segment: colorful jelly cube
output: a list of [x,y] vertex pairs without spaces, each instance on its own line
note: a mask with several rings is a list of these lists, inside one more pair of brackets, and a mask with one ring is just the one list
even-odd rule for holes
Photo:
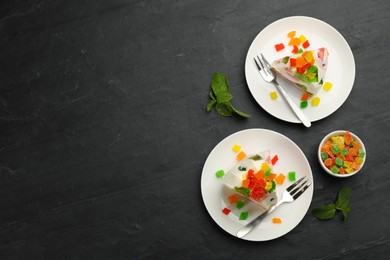
[[339,146],[337,145],[333,145],[331,149],[334,154],[338,154],[341,150]]
[[332,83],[328,82],[325,82],[323,86],[323,89],[327,91],[329,91],[332,87],[333,86]]
[[306,108],[308,106],[308,102],[306,101],[301,101],[300,104],[300,108]]
[[302,47],[306,49],[307,48],[311,45],[310,44],[308,40],[306,40],[302,45]]
[[217,178],[220,178],[224,176],[225,174],[224,170],[219,170],[215,173]]
[[239,200],[236,202],[236,206],[239,210],[240,209],[243,207],[244,207],[245,203],[243,202],[245,201]]
[[263,162],[261,166],[261,170],[265,171],[266,173],[266,171],[271,169],[271,168],[267,163]]
[[271,160],[271,164],[274,165],[275,165],[279,158],[278,159],[278,155],[275,155]]
[[281,185],[283,184],[286,177],[284,174],[280,173],[275,179],[276,184]]
[[272,100],[276,100],[278,97],[278,96],[277,92],[273,91],[271,93],[270,91],[270,96]]
[[237,161],[239,161],[243,160],[246,156],[246,154],[242,151],[238,153],[236,157]]
[[236,204],[236,203],[239,199],[237,195],[235,194],[231,194],[233,195],[228,196],[228,200],[229,200],[231,204]]
[[241,150],[241,146],[236,144],[234,146],[233,144],[232,151],[236,153],[237,153]]
[[278,43],[280,44],[275,44],[275,46],[274,46],[277,52],[278,51],[283,50],[285,47],[283,43]]
[[336,166],[334,166],[331,168],[331,172],[335,174],[337,174],[339,172],[339,168]]
[[247,212],[241,212],[239,218],[239,220],[246,220],[248,217],[249,213]]
[[231,210],[225,207],[225,208],[222,209],[223,214],[228,215],[231,211]]
[[278,218],[276,217],[272,219],[272,223],[277,224],[281,224],[282,222],[281,218]]
[[342,167],[344,163],[344,162],[341,158],[337,157],[335,160],[335,162],[338,167]]
[[286,35],[290,38],[291,38],[295,37],[296,33],[296,31],[291,31]]
[[288,177],[289,181],[295,181],[296,179],[296,172],[294,171],[292,171],[288,173]]
[[302,101],[306,101],[310,98],[310,94],[306,92],[303,92],[303,93],[300,100]]
[[318,97],[314,97],[311,102],[311,105],[314,106],[318,106],[320,103],[320,98]]

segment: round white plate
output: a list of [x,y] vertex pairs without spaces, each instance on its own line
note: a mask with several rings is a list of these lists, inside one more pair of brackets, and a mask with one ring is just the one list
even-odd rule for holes
[[[311,46],[307,49],[316,49],[321,47],[325,47],[329,50],[328,63],[328,69],[324,80],[330,82],[334,85],[330,91],[326,91],[322,89],[315,95],[321,98],[319,106],[311,106],[310,101],[308,106],[303,110],[311,122],[325,118],[337,110],[345,101],[349,95],[352,89],[355,77],[355,63],[353,54],[347,42],[338,31],[328,24],[320,20],[314,18],[297,16],[280,19],[270,24],[259,33],[252,43],[247,53],[245,65],[245,73],[248,86],[254,98],[262,108],[272,115],[286,122],[301,123],[280,94],[278,100],[271,100],[269,93],[277,90],[273,85],[264,81],[258,71],[253,58],[261,52],[271,64],[274,60],[291,55],[292,46],[288,46],[288,32],[295,30],[298,36],[302,34],[309,40]],[[278,79],[278,81],[299,107],[302,93],[298,88],[290,85],[286,85],[284,81]],[[283,42],[286,48],[284,50],[277,52],[274,45]]]
[[[246,154],[253,154],[270,148],[271,156],[277,154],[279,159],[272,169],[276,173],[283,173],[287,176],[288,172],[295,171],[297,179],[304,176],[308,177],[312,184],[297,200],[291,203],[285,203],[269,215],[253,230],[242,239],[256,241],[264,241],[274,239],[284,235],[298,225],[308,211],[313,195],[313,179],[311,169],[306,157],[300,148],[292,141],[283,135],[273,131],[264,129],[249,129],[234,133],[223,140],[211,151],[204,165],[201,178],[201,190],[204,203],[209,213],[215,222],[224,230],[234,236],[240,228],[263,211],[253,203],[249,202],[242,209],[238,210],[228,202],[227,197],[229,193],[223,183],[223,179],[217,178],[215,172],[222,169],[226,172],[236,164],[236,154],[232,150],[233,145],[238,144]],[[278,185],[276,191],[279,199],[283,190],[292,183],[287,178],[282,185]],[[243,211],[248,211],[249,215],[248,219],[244,221],[239,219],[239,214]],[[275,216],[282,219],[282,224],[273,224],[272,220]],[[228,215],[221,213],[225,206],[233,211]]]

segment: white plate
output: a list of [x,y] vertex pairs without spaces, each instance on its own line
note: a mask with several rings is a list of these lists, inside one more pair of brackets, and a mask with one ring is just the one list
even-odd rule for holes
[[[272,155],[277,154],[279,159],[273,168],[275,173],[282,173],[286,174],[291,171],[295,171],[297,179],[306,175],[311,181],[312,185],[297,200],[292,203],[282,205],[263,220],[263,222],[242,239],[254,241],[264,241],[274,239],[284,235],[296,227],[303,218],[308,210],[312,199],[314,183],[310,166],[304,154],[298,146],[288,138],[274,131],[262,129],[249,129],[234,133],[223,140],[211,151],[204,165],[201,178],[201,190],[204,203],[209,213],[215,222],[223,229],[234,236],[236,236],[237,231],[262,211],[252,203],[246,203],[245,207],[240,210],[234,208],[227,200],[228,193],[221,180],[216,177],[216,171],[222,169],[226,172],[236,164],[235,153],[231,150],[234,144],[241,145],[244,152],[248,154],[252,154],[263,150],[270,149]],[[283,185],[277,185],[277,195],[280,199],[282,191],[292,183],[286,179]],[[249,211],[249,216],[248,220],[244,221],[238,219],[239,215],[241,211]],[[281,224],[272,224],[272,218],[279,217],[283,220]],[[222,213],[223,207],[227,207],[233,211],[227,216]]]
[[[325,118],[337,110],[345,101],[349,95],[352,89],[355,77],[355,64],[353,54],[347,42],[338,31],[328,24],[318,19],[308,17],[297,16],[280,19],[274,22],[262,30],[253,41],[248,51],[245,64],[245,73],[248,86],[253,96],[262,108],[272,115],[280,119],[288,122],[299,123],[298,119],[281,96],[276,100],[272,100],[269,95],[269,92],[276,91],[273,85],[264,81],[261,77],[254,62],[254,57],[261,52],[271,64],[273,60],[292,55],[291,51],[292,47],[287,45],[288,41],[287,32],[295,30],[298,36],[302,34],[306,36],[310,43],[309,49],[316,49],[322,47],[326,47],[329,52],[328,69],[324,80],[330,82],[334,85],[330,91],[320,90],[317,94],[320,99],[320,105],[315,107],[310,104],[303,110],[311,122]],[[302,92],[295,87],[287,85],[285,81],[278,79],[281,84],[290,95],[299,107]],[[284,43],[286,48],[278,53],[273,46],[278,43]]]

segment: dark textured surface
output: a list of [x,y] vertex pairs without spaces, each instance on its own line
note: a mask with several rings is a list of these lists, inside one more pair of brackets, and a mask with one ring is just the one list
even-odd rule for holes
[[[0,259],[138,259],[153,258],[192,259],[227,259],[231,257],[279,259],[352,259],[384,259],[390,252],[389,168],[390,94],[389,66],[390,52],[390,1],[380,1],[281,1],[143,1],[139,0],[87,1],[1,1],[0,10]],[[249,242],[237,239],[226,233],[215,224],[204,207],[200,190],[200,178],[203,165],[209,153],[217,143],[230,134],[248,128],[264,128],[277,131],[289,137],[303,150],[311,165],[315,181],[314,197],[310,209],[334,199],[337,192],[343,185],[352,187],[352,211],[344,224],[339,217],[325,223],[318,221],[309,212],[295,229],[281,238],[266,242]],[[317,122],[308,130],[302,126],[281,121],[266,113],[255,101],[247,88],[244,72],[245,55],[254,37],[266,26],[277,19],[294,15],[305,15],[321,19],[336,28],[347,40],[354,54],[357,72],[354,87],[347,101],[331,116]],[[352,178],[340,180],[323,174],[315,155],[318,143],[325,134],[335,129],[349,129],[364,140],[368,153],[368,159],[361,174]],[[206,113],[210,80],[214,71],[223,71],[228,75],[236,107],[252,115],[250,119],[220,117],[216,112]]]

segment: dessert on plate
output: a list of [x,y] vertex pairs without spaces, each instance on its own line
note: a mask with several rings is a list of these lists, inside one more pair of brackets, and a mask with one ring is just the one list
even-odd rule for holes
[[276,192],[275,194],[276,184],[274,179],[276,174],[272,173],[272,165],[270,155],[270,151],[267,150],[259,153],[247,156],[236,164],[233,168],[229,170],[224,179],[223,184],[228,188],[242,195],[266,209],[275,204],[276,200]]
[[304,51],[301,53],[283,57],[283,58],[275,60],[272,64],[273,69],[281,76],[295,85],[301,89],[312,94],[314,94],[322,87],[328,64],[328,52],[326,48],[323,47],[318,49]]

